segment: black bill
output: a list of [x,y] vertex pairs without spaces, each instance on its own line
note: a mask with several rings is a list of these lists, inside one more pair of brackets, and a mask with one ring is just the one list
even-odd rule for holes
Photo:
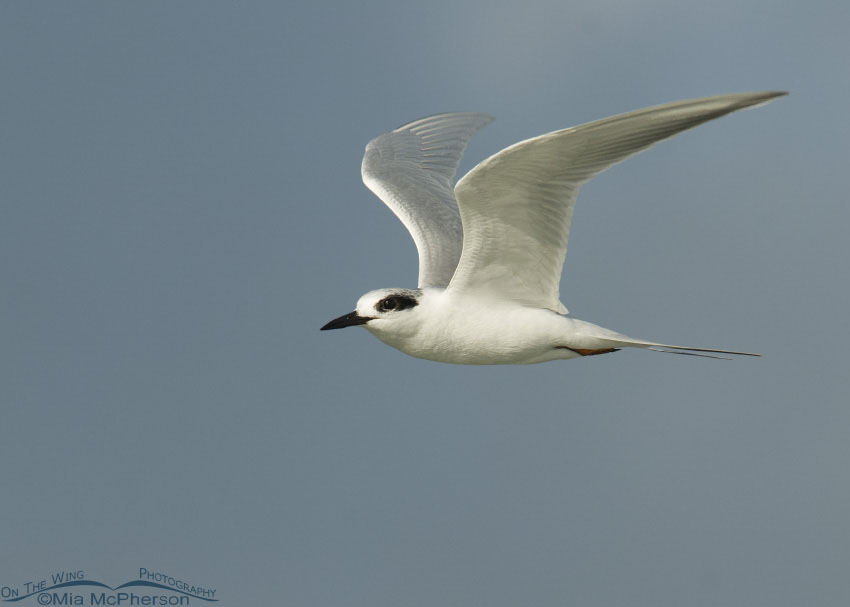
[[355,311],[335,319],[329,322],[319,330],[329,330],[364,324],[373,318],[359,316]]

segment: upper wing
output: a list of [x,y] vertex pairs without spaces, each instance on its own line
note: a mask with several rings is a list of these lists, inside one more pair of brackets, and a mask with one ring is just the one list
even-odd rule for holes
[[447,113],[420,119],[376,138],[367,145],[362,164],[362,178],[367,187],[379,197],[401,220],[412,236],[419,253],[419,287],[446,286],[454,273],[461,253],[463,235],[460,218],[452,187],[457,167],[470,137],[493,119],[489,116],[477,113]]
[[464,238],[461,259],[448,288],[487,292],[490,296],[565,313],[565,309],[559,300],[559,282],[566,250],[571,217],[579,186],[612,165],[682,131],[737,110],[765,103],[784,93],[778,91],[727,95],[675,102],[627,113],[533,138],[510,146],[479,164],[457,183],[455,190],[463,225]]

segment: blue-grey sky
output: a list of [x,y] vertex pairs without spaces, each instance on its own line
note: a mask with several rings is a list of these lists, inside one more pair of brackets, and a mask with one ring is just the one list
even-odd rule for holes
[[[0,201],[0,587],[12,588],[66,569],[114,586],[136,577],[141,566],[216,588],[221,605],[514,606],[847,605],[850,601],[850,381],[847,374],[848,246],[848,3],[833,1],[524,0],[520,2],[145,2],[5,2],[0,5]],[[360,160],[368,139],[410,120],[440,111],[483,111],[498,118],[472,140],[460,171],[517,140],[625,111],[682,98],[771,88],[791,91],[790,97],[700,127],[614,168],[581,190],[562,283],[562,299],[576,316],[643,339],[762,352],[765,358],[724,362],[636,351],[525,367],[455,367],[406,357],[359,329],[320,334],[318,327],[346,311],[370,288],[416,285],[417,254],[404,228],[360,182]]]

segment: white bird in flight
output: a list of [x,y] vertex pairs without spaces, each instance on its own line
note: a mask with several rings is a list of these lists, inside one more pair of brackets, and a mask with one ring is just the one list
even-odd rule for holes
[[609,167],[680,132],[735,111],[767,103],[785,92],[761,92],[725,95],[675,102],[626,113],[519,142],[482,161],[452,187],[457,168],[470,137],[493,119],[481,113],[446,113],[420,119],[380,136],[368,143],[362,163],[362,180],[403,222],[417,246],[419,258],[418,289],[388,288],[370,291],[359,298],[355,310],[324,325],[322,331],[361,325],[386,344],[414,357],[455,364],[526,364],[608,353],[627,347],[718,358],[707,353],[758,356],[744,352],[668,345],[634,338],[569,316],[559,297],[559,285],[576,195],[581,185]]

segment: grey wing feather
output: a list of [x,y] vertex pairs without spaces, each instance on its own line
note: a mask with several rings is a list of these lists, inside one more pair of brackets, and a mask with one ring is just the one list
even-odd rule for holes
[[411,234],[419,254],[418,287],[446,287],[456,268],[462,250],[463,232],[453,188],[455,174],[470,137],[481,128],[492,121],[492,117],[478,113],[446,113],[420,119],[376,138],[367,145],[362,164],[362,177],[365,185],[381,199],[399,218]]
[[631,112],[540,136],[511,146],[480,163],[457,183],[455,191],[463,223],[464,239],[462,256],[448,289],[487,291],[488,296],[511,300],[564,313],[565,309],[559,300],[559,282],[566,250],[572,212],[580,185],[614,164],[682,131],[737,110],[762,104],[785,93],[765,92],[726,95],[675,102]]

